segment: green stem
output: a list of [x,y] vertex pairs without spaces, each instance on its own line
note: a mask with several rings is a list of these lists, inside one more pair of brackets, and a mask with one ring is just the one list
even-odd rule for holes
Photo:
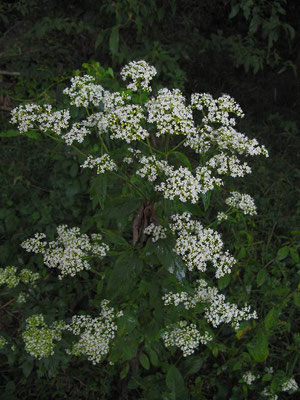
[[[64,141],[53,136],[45,132],[44,133],[44,134],[53,140],[54,140],[60,143],[65,144],[66,144],[65,141]],[[72,143],[71,147],[86,158],[86,154],[79,149],[74,145]]]
[[153,150],[148,137],[146,139],[148,147],[150,151],[151,155],[153,155]]
[[107,153],[109,153],[109,151],[106,145],[105,144],[105,143],[101,135],[100,134],[100,138],[102,145]]
[[169,151],[167,152],[167,156],[173,152],[177,149],[185,142],[186,138],[184,139],[177,145]]
[[147,141],[150,143],[147,144],[142,141],[139,142],[148,148],[149,148],[150,145],[151,149],[151,150],[159,154],[164,155],[165,155],[165,153],[158,150],[151,146],[150,142],[149,141],[149,140]]
[[131,182],[126,178],[119,174],[115,172],[112,171],[110,172],[119,178],[123,180],[131,186],[145,199],[146,199],[146,197],[140,189],[139,189]]

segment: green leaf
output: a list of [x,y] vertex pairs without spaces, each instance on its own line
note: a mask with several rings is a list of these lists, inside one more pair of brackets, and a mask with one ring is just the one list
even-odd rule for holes
[[109,48],[112,55],[116,55],[118,51],[119,45],[119,28],[118,26],[114,26],[112,29],[109,39]]
[[148,346],[146,346],[146,350],[150,358],[151,364],[156,367],[159,366],[159,359],[156,352],[150,347]]
[[118,296],[123,296],[127,295],[129,297],[133,288],[136,286],[137,278],[140,274],[143,267],[143,261],[133,254],[128,254],[124,253],[117,260],[111,272],[108,280],[107,289],[106,288],[109,297],[114,298]]
[[234,18],[238,13],[240,9],[240,4],[236,3],[238,4],[233,5],[230,13],[228,17],[230,19]]
[[94,207],[98,202],[103,210],[107,192],[108,181],[107,174],[101,174],[99,175],[93,179],[91,186],[90,192]]
[[288,256],[290,252],[290,248],[287,246],[285,246],[283,247],[278,250],[276,258],[280,261],[284,259]]
[[175,151],[171,153],[173,154],[171,155],[173,155],[180,160],[183,164],[189,168],[189,170],[192,170],[192,167],[190,162],[187,156],[184,154],[180,152]]
[[109,242],[111,242],[111,243],[125,247],[129,247],[130,245],[127,240],[125,240],[121,234],[117,232],[106,229],[101,229],[101,230],[103,234],[103,238]]
[[203,366],[204,360],[202,357],[196,356],[190,356],[183,362],[184,374],[185,377],[191,375],[196,374],[201,368]]
[[280,313],[281,315],[281,311],[280,309],[272,308],[268,313],[265,318],[264,320],[264,324],[266,329],[269,330],[276,326],[278,324],[278,320]]
[[187,392],[184,384],[184,380],[180,372],[174,365],[170,365],[170,366],[167,373],[166,379],[166,383],[167,387],[171,390],[173,395],[175,395],[175,399],[178,400],[182,400],[187,399]]
[[123,368],[120,374],[120,378],[123,379],[126,377],[129,371],[129,363],[126,363],[125,367]]
[[298,251],[296,251],[298,250],[294,248],[290,248],[289,251],[291,257],[295,263],[299,263],[300,260]]
[[29,138],[35,140],[41,140],[42,138],[42,136],[40,132],[34,131],[30,131],[23,133]]
[[262,286],[265,281],[267,280],[268,276],[268,274],[265,268],[261,269],[258,273],[256,277],[256,282],[258,287]]
[[204,208],[205,211],[207,211],[209,207],[210,203],[211,195],[212,192],[210,190],[209,192],[202,194],[202,201]]
[[218,288],[221,290],[225,288],[229,285],[231,279],[231,275],[229,274],[227,274],[225,275],[219,279],[218,280]]
[[0,137],[12,137],[19,136],[20,134],[20,132],[16,130],[6,130],[8,131],[0,132]]
[[169,272],[175,275],[178,280],[181,281],[185,276],[186,267],[180,257],[173,251],[171,246],[169,242],[165,241],[164,241],[160,244],[156,244],[155,249],[155,253],[157,257],[163,266],[166,267]]
[[300,293],[298,292],[294,292],[293,295],[294,304],[298,307],[300,307]]
[[141,365],[142,365],[144,369],[149,370],[150,366],[150,363],[148,358],[146,354],[142,353],[139,360]]
[[25,361],[22,365],[22,369],[23,373],[26,378],[30,375],[33,369],[33,360],[29,359]]
[[105,33],[105,31],[100,31],[102,32],[99,32],[95,42],[95,46],[94,44],[95,49],[96,49],[100,46],[104,39]]
[[257,334],[255,338],[247,345],[247,348],[249,353],[255,361],[260,362],[261,362],[265,361],[268,356],[269,352],[268,347],[268,339],[266,335],[260,330]]

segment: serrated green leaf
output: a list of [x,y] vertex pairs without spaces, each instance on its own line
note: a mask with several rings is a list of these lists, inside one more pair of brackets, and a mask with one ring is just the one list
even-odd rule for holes
[[249,353],[254,360],[258,362],[262,362],[265,361],[268,356],[269,352],[268,347],[268,339],[266,335],[260,330],[257,334],[256,336],[247,346]]
[[278,320],[280,313],[281,315],[281,310],[279,309],[272,308],[268,313],[265,318],[264,320],[264,324],[266,329],[269,330],[276,326],[278,324]]
[[92,182],[90,192],[92,200],[93,200],[93,204],[95,204],[99,203],[100,206],[103,210],[106,198],[107,192],[108,182],[108,178],[106,174],[100,174],[92,180]]
[[267,280],[268,276],[268,274],[265,268],[261,269],[258,273],[256,278],[256,282],[258,287],[262,286],[265,281]]
[[278,250],[276,258],[280,261],[284,259],[288,256],[290,252],[290,248],[287,246],[285,246],[283,247]]
[[189,356],[183,363],[184,375],[185,377],[191,375],[195,374],[200,370],[203,365],[204,359],[198,356]]
[[133,254],[128,254],[124,253],[117,260],[113,267],[108,279],[107,287],[107,291],[108,295],[112,298],[119,296],[130,296],[132,289],[136,286],[137,279],[140,274],[142,270],[143,264],[142,260],[132,253]]
[[187,392],[185,387],[183,378],[180,372],[173,364],[169,366],[166,378],[166,383],[167,387],[171,390],[174,395],[176,400],[182,400],[187,399]]

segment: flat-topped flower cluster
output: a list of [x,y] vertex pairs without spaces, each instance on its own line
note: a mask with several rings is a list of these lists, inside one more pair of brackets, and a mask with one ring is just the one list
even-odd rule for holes
[[[17,124],[21,134],[36,129],[64,142],[86,156],[81,165],[82,169],[95,169],[97,174],[110,174],[117,188],[121,179],[146,199],[151,196],[152,202],[161,205],[173,200],[175,205],[173,215],[169,215],[163,206],[161,225],[153,214],[148,218],[144,215],[139,231],[140,236],[149,235],[153,243],[163,241],[172,237],[174,257],[180,258],[192,276],[199,275],[191,284],[190,291],[180,290],[166,293],[163,298],[166,309],[183,305],[182,310],[193,310],[194,314],[202,318],[203,324],[181,320],[167,326],[162,337],[165,345],[179,347],[185,356],[192,354],[201,344],[205,345],[214,338],[208,331],[227,323],[237,330],[241,321],[256,319],[257,315],[247,304],[241,307],[227,300],[211,282],[230,274],[236,263],[235,258],[226,250],[220,234],[192,218],[190,213],[182,211],[182,203],[201,205],[210,192],[225,185],[228,179],[239,178],[251,173],[251,169],[246,160],[250,156],[261,155],[268,156],[267,150],[254,139],[250,139],[236,129],[236,119],[244,116],[242,109],[229,95],[225,94],[215,99],[209,93],[194,93],[188,98],[178,89],[163,88],[150,97],[151,81],[158,71],[143,60],[131,62],[123,68],[120,75],[124,81],[130,80],[126,88],[116,91],[106,90],[95,77],[87,75],[72,78],[70,87],[63,91],[69,97],[71,105],[80,108],[76,114],[67,109],[53,110],[51,106],[30,104],[18,106],[12,112],[12,122]],[[47,326],[41,316],[37,315],[28,321],[24,337],[27,351],[36,357],[50,356],[64,329],[80,338],[68,352],[78,356],[83,355],[94,364],[98,363],[108,354],[111,343],[115,337],[117,328],[116,320],[120,315],[104,300],[101,304],[102,310],[99,316],[83,315],[73,315],[71,322]],[[91,269],[90,258],[103,258],[110,249],[99,234],[82,234],[79,229],[60,225],[57,229],[57,238],[47,243],[45,234],[39,233],[22,243],[24,250],[43,255],[45,266],[59,270],[59,278],[74,276],[81,271]],[[233,191],[224,203],[230,207],[228,211],[237,210],[249,215],[256,215],[256,209],[253,199],[248,195]],[[86,137],[89,151],[84,153],[73,145],[76,141],[84,148]],[[216,223],[228,219],[228,213],[220,212],[216,218]],[[97,146],[90,145],[96,138]],[[88,139],[94,133],[94,139]]]
[[[242,118],[244,114],[239,104],[226,93],[215,100],[209,93],[193,93],[189,103],[180,90],[163,88],[146,101],[137,102],[133,99],[132,92],[150,92],[150,82],[156,74],[156,69],[142,60],[131,62],[121,70],[123,80],[131,79],[131,83],[127,84],[127,91],[110,92],[97,83],[96,78],[86,75],[72,78],[70,87],[63,91],[70,99],[70,104],[88,110],[87,117],[69,124],[71,117],[68,109],[53,111],[50,105],[25,104],[15,108],[12,112],[12,123],[17,124],[20,132],[24,133],[31,129],[38,129],[43,132],[59,136],[70,146],[75,142],[82,143],[87,136],[94,132],[102,137],[108,135],[109,140],[118,140],[133,145],[139,150],[139,142],[149,149],[144,148],[141,155],[136,157],[132,172],[156,184],[153,189],[168,199],[178,199],[183,202],[190,201],[195,204],[200,200],[202,195],[218,186],[225,185],[222,176],[241,177],[252,172],[250,166],[241,157],[260,155],[268,156],[267,150],[254,139],[250,139],[235,129],[236,117]],[[175,166],[169,163],[168,156],[173,151],[167,148],[163,153],[159,147],[151,146],[149,141],[150,131],[158,138],[179,136],[183,139],[181,145],[192,149],[197,153],[205,156],[199,164],[189,167],[185,165]],[[131,163],[131,157],[119,160],[113,158],[105,146],[105,154],[101,153],[101,157],[89,156],[82,166],[91,168],[98,164],[97,173],[103,173],[125,167]]]
[[90,270],[90,265],[88,259],[90,257],[104,257],[109,250],[109,245],[102,243],[102,236],[99,234],[92,234],[90,238],[87,234],[81,234],[79,228],[69,228],[65,225],[60,225],[57,229],[57,239],[48,243],[45,241],[46,235],[42,233],[37,233],[34,237],[23,242],[21,245],[26,251],[43,254],[44,264],[50,268],[57,268],[59,271],[59,277],[60,279],[66,276],[74,276],[79,272],[83,270]]
[[0,286],[6,284],[9,288],[13,288],[15,287],[21,282],[25,284],[34,284],[36,280],[40,279],[40,274],[38,273],[33,272],[29,269],[28,268],[24,268],[19,271],[17,267],[13,266],[9,266],[3,269],[0,269]]
[[109,307],[109,300],[103,300],[100,305],[101,311],[99,317],[93,318],[89,315],[74,315],[69,323],[63,321],[53,322],[50,326],[46,324],[43,314],[35,314],[26,319],[26,327],[23,333],[23,340],[25,344],[25,349],[29,354],[38,359],[46,358],[54,354],[56,344],[62,339],[62,335],[64,331],[69,331],[79,338],[67,352],[74,355],[79,356],[84,355],[94,364],[99,363],[107,354],[110,348],[110,344],[114,337],[117,329],[116,320],[124,314],[121,311],[116,313],[113,307]]

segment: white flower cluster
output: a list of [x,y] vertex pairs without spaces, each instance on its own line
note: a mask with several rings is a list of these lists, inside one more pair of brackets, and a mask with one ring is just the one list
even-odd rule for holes
[[6,339],[2,336],[0,336],[0,350],[8,343]]
[[159,240],[160,239],[164,239],[168,236],[166,235],[167,229],[160,225],[156,225],[153,223],[150,224],[144,229],[144,233],[148,235],[152,235],[152,242],[155,242]]
[[223,182],[219,179],[212,176],[210,170],[205,167],[197,167],[195,171],[195,175],[186,167],[181,166],[175,171],[173,166],[169,166],[163,169],[163,171],[167,177],[166,181],[162,182],[155,186],[155,190],[162,192],[164,197],[172,200],[176,197],[178,197],[180,201],[184,202],[191,201],[194,205],[198,202],[201,195],[212,189],[216,186],[220,186]]
[[242,377],[243,383],[244,381],[247,385],[251,385],[257,378],[258,377],[254,375],[251,371],[248,371],[244,373]]
[[20,292],[16,301],[20,304],[25,303],[28,297],[28,295],[26,293],[22,292]]
[[220,223],[221,222],[228,219],[228,216],[223,212],[219,212],[217,215],[217,219]]
[[298,385],[294,378],[291,378],[287,380],[282,384],[282,391],[288,392],[292,393],[298,390]]
[[270,387],[266,387],[261,393],[262,396],[264,397],[268,397],[269,400],[278,400],[278,395],[274,393],[273,392],[272,388]]
[[230,255],[228,251],[223,252],[223,242],[219,233],[211,229],[207,229],[202,226],[200,222],[191,220],[191,214],[186,212],[181,215],[177,213],[171,217],[173,223],[169,224],[173,233],[176,233],[177,237],[174,250],[185,262],[189,270],[197,269],[202,272],[206,271],[208,262],[209,264],[210,261],[215,269],[215,275],[217,279],[231,272],[231,269],[236,262],[236,260]]
[[137,92],[140,89],[150,92],[151,90],[150,82],[157,73],[156,69],[143,60],[138,61],[133,61],[123,67],[120,73],[121,76],[124,81],[129,78],[133,79],[131,83],[127,85],[127,88]]
[[207,162],[207,166],[213,169],[216,169],[216,172],[221,175],[229,175],[233,177],[243,177],[247,174],[251,174],[251,169],[245,161],[242,165],[240,161],[235,155],[228,156],[224,153],[221,153],[214,156]]
[[158,95],[147,102],[146,106],[148,113],[148,123],[156,123],[157,130],[156,135],[157,137],[168,134],[173,135],[188,135],[188,136],[196,134],[196,129],[194,123],[191,106],[185,106],[185,99],[180,90],[176,89],[171,90],[164,88],[158,91]]
[[84,122],[75,122],[67,133],[63,135],[63,138],[66,142],[66,144],[70,145],[75,141],[82,143],[85,137],[89,134],[90,134],[90,130],[85,126]]
[[167,347],[171,346],[175,346],[180,348],[183,352],[184,357],[188,356],[194,353],[195,349],[199,346],[200,343],[205,344],[213,339],[212,338],[207,331],[202,335],[198,330],[195,324],[188,325],[186,321],[180,321],[174,326],[168,326],[166,331],[162,337],[164,342]]
[[162,297],[166,306],[170,305],[174,305],[176,306],[182,303],[186,309],[194,308],[198,303],[202,303],[207,304],[204,316],[209,324],[210,322],[215,329],[222,323],[230,323],[234,329],[238,329],[240,321],[252,319],[257,319],[257,312],[250,312],[250,306],[246,306],[239,310],[237,305],[225,301],[225,296],[219,293],[218,289],[215,287],[208,287],[206,281],[202,279],[197,281],[198,286],[195,288],[194,295],[191,295],[185,292],[177,293],[173,293],[171,292]]
[[38,128],[43,132],[52,131],[59,135],[61,134],[63,129],[67,129],[71,117],[69,110],[52,111],[52,106],[47,104],[42,106],[34,104],[27,104],[25,105],[21,105],[13,109],[11,113],[12,114],[11,123],[17,124],[19,129],[20,133],[25,133],[32,129]]
[[[196,93],[191,96],[191,107],[201,111],[203,115],[202,122],[203,126],[197,129],[196,135],[188,136],[184,145],[190,147],[199,153],[206,153],[210,148],[220,150],[224,159],[224,150],[241,155],[253,156],[262,154],[268,157],[268,153],[265,147],[259,145],[256,139],[250,139],[243,134],[235,130],[236,121],[234,117],[244,117],[243,112],[239,105],[228,95],[223,95],[217,99],[213,99],[212,95],[205,93]],[[243,176],[243,173],[250,173],[250,168],[245,164],[241,165],[239,160],[232,155],[226,155],[227,159],[226,163],[227,169],[232,170],[238,169],[240,171],[234,176]],[[221,169],[222,162],[219,166]]]
[[106,115],[108,129],[110,130],[110,139],[119,139],[124,140],[128,143],[138,140],[143,140],[149,136],[149,132],[142,126],[146,119],[145,115],[143,113],[143,109],[141,106],[133,104],[127,104],[129,105],[120,106],[115,108]]
[[230,117],[230,114],[234,114],[239,117],[244,117],[244,114],[240,106],[235,101],[235,100],[228,95],[225,94],[215,100],[210,94],[204,93],[196,93],[191,95],[191,103],[192,107],[200,111],[207,110],[207,115],[203,118],[202,122],[205,124],[212,123],[219,123],[226,126],[230,125],[232,126],[236,125],[235,118]]
[[148,181],[150,182],[154,182],[158,177],[159,172],[164,171],[165,173],[167,172],[171,173],[172,170],[168,165],[167,161],[163,160],[157,160],[156,156],[154,155],[150,155],[152,156],[144,156],[140,157],[139,162],[139,163],[143,165],[143,167],[137,170],[136,174],[142,177],[147,177]]
[[107,171],[112,171],[117,170],[117,166],[115,163],[108,154],[105,154],[100,157],[94,158],[94,157],[90,155],[81,166],[83,168],[91,168],[89,169],[97,168],[97,174],[101,174],[106,172]]
[[73,277],[80,271],[90,269],[90,265],[87,259],[88,257],[93,256],[104,257],[109,250],[109,246],[100,242],[102,238],[101,235],[91,236],[91,240],[87,234],[81,234],[79,228],[69,228],[65,225],[60,225],[57,229],[58,236],[56,240],[48,243],[48,249],[47,246],[47,242],[43,241],[47,236],[43,234],[36,234],[35,237],[24,241],[21,245],[26,251],[31,252],[40,253],[44,255],[44,264],[50,268],[56,268],[60,271],[59,279],[69,275]]
[[113,92],[105,91],[104,94],[103,99],[104,111],[107,112],[112,111],[117,107],[126,105],[126,101],[127,101],[131,99],[130,95],[124,92],[118,93],[120,92]]
[[103,86],[95,84],[95,78],[88,75],[84,75],[83,77],[77,76],[71,78],[71,87],[64,89],[63,93],[69,96],[71,100],[71,104],[77,107],[83,107],[87,108],[91,105],[98,106],[102,101],[104,93]]
[[268,152],[264,146],[259,146],[257,139],[250,139],[243,134],[237,131],[232,127],[226,126],[222,126],[216,130],[211,130],[210,137],[211,142],[218,146],[222,150],[229,150],[237,153],[251,156],[258,155],[263,155],[268,157]]
[[24,267],[17,275],[17,268],[13,266],[9,266],[0,271],[0,286],[5,284],[10,288],[16,287],[20,282],[22,282],[26,284],[31,283],[33,283],[41,277],[38,273],[34,273],[28,269]]
[[66,325],[66,329],[73,333],[75,335],[80,337],[78,341],[73,346],[69,353],[78,356],[84,355],[94,364],[98,364],[107,354],[109,351],[109,346],[112,340],[114,339],[116,330],[117,330],[116,319],[124,314],[121,312],[115,313],[113,308],[108,306],[109,302],[108,300],[102,300],[101,305],[102,309],[99,317],[93,318],[88,315],[76,315],[72,317],[71,323]]
[[242,210],[244,214],[255,215],[257,214],[256,207],[253,199],[250,195],[246,194],[242,194],[238,192],[231,192],[231,195],[225,201],[226,204],[237,209],[238,209]]
[[53,323],[50,327],[45,323],[44,318],[42,314],[36,314],[26,319],[26,327],[23,333],[23,340],[25,344],[25,349],[29,354],[38,359],[48,357],[54,354],[55,341],[61,340],[62,329],[65,329],[65,324],[61,321],[57,323]]

